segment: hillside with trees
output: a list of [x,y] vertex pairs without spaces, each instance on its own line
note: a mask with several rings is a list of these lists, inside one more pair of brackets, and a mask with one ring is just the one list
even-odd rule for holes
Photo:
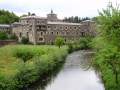
[[12,12],[10,12],[6,10],[0,10],[0,24],[11,24],[11,23],[19,21],[19,17]]
[[87,17],[81,18],[77,16],[73,16],[69,17],[66,17],[62,20],[65,22],[78,23],[82,22],[80,21],[90,20],[92,18]]

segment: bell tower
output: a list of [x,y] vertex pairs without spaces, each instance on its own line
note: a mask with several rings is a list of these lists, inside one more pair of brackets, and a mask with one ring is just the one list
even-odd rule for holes
[[47,17],[48,21],[52,21],[53,22],[58,21],[57,14],[54,13],[52,9],[51,8],[51,13],[46,15],[48,16]]

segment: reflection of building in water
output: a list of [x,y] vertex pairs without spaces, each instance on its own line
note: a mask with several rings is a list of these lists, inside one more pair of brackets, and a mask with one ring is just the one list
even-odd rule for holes
[[24,17],[21,18],[20,21],[13,24],[14,28],[13,26],[13,33],[16,34],[19,39],[19,41],[20,41],[22,37],[26,37],[29,38],[29,41],[34,44],[38,44],[42,43],[45,44],[49,44],[54,43],[55,39],[55,38],[59,36],[64,38],[65,42],[69,41],[70,40],[76,40],[80,38],[81,36],[92,35],[92,36],[95,35],[95,31],[94,26],[95,28],[95,24],[94,22],[89,20],[90,21],[84,21],[80,23],[73,23],[63,22],[62,20],[58,19],[56,13],[55,15],[51,9],[51,13],[46,15],[48,16],[45,18],[46,17],[41,17],[34,15],[32,15]]

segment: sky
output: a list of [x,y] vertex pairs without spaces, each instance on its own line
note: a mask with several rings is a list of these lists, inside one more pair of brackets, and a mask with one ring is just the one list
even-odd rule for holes
[[98,10],[100,11],[107,6],[109,1],[110,1],[114,4],[112,5],[115,5],[117,1],[118,4],[120,4],[120,0],[0,0],[0,9],[10,10],[8,11],[13,12],[19,16],[23,14],[27,14],[28,12],[35,13],[37,13],[35,14],[42,17],[46,17],[46,14],[50,13],[51,9],[58,15],[58,17],[62,19],[62,18],[67,17],[73,16],[86,17],[93,17],[98,15]]

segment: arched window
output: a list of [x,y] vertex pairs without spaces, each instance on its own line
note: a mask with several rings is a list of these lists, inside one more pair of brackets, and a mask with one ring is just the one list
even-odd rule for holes
[[81,32],[81,36],[85,37],[83,36],[85,36],[85,32]]
[[40,32],[41,37],[43,34],[43,32]]
[[57,32],[57,36],[59,33],[60,32]]
[[22,33],[20,31],[19,35],[20,39],[22,37]]
[[52,35],[55,33],[51,32]]
[[26,33],[28,38],[29,35],[29,32]]
[[39,41],[43,41],[43,37],[42,39],[40,36]]

